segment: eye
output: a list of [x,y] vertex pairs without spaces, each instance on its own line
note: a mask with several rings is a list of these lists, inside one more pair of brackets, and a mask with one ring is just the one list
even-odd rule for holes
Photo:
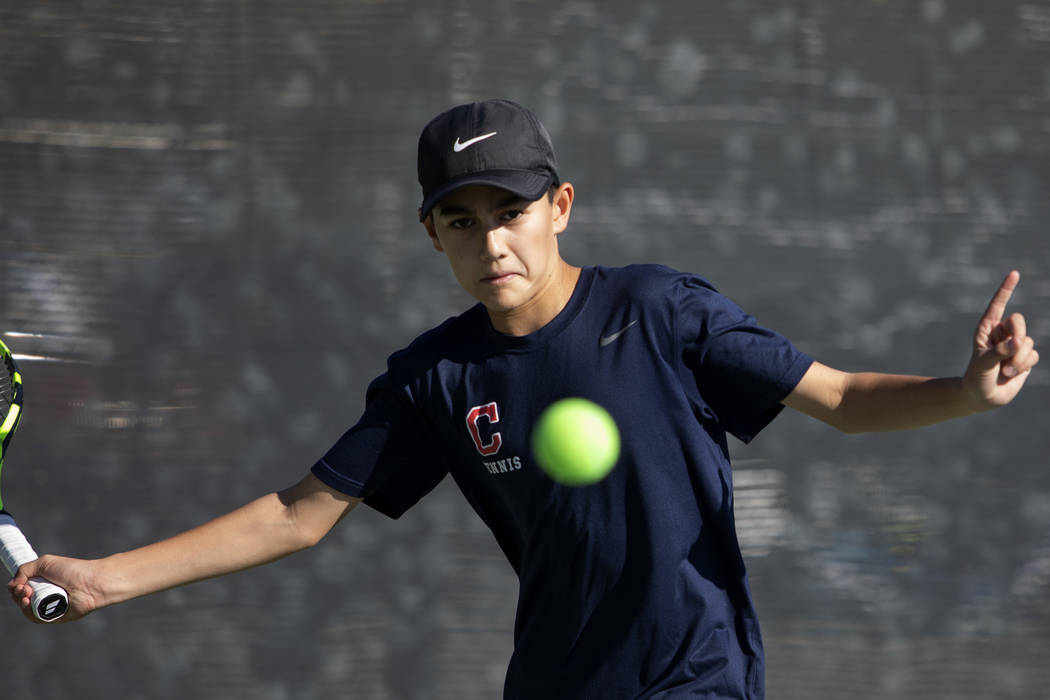
[[502,221],[507,222],[512,221],[520,217],[524,212],[520,209],[511,209],[503,212],[500,217]]
[[463,230],[468,229],[474,224],[473,219],[466,217],[461,217],[451,220],[448,224],[448,228],[456,230]]

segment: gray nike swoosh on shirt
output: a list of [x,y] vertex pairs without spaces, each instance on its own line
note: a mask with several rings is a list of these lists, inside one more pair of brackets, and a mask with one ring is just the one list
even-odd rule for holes
[[619,330],[609,335],[601,337],[599,341],[600,346],[604,347],[615,341],[639,321],[635,319],[626,326]]

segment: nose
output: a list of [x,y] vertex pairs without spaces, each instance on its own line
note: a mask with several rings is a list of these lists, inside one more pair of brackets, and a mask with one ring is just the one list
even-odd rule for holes
[[505,230],[499,226],[495,226],[489,228],[484,235],[482,258],[485,262],[491,262],[503,258],[506,254]]

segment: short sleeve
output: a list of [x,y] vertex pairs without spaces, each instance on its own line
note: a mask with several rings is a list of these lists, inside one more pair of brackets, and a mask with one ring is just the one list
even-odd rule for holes
[[744,442],[752,440],[783,408],[781,401],[794,389],[814,360],[796,349],[784,336],[758,325],[755,320],[700,277],[685,275],[680,280],[674,294],[676,305],[676,331],[682,346],[683,357],[701,396],[723,429]]
[[354,497],[363,499],[365,503],[391,518],[399,517],[441,482],[448,470],[440,455],[441,450],[434,449],[432,430],[404,391],[390,385],[385,375],[372,382],[367,393],[365,410],[360,420],[342,436],[312,468],[312,473],[328,486]]

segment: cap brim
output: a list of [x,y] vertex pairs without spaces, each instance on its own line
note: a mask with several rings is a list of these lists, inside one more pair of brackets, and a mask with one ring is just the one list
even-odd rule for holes
[[501,188],[530,201],[538,200],[551,187],[555,179],[553,173],[516,170],[499,170],[467,174],[448,182],[424,198],[420,211],[420,221],[425,220],[435,206],[455,191],[467,186],[476,185],[487,185]]

